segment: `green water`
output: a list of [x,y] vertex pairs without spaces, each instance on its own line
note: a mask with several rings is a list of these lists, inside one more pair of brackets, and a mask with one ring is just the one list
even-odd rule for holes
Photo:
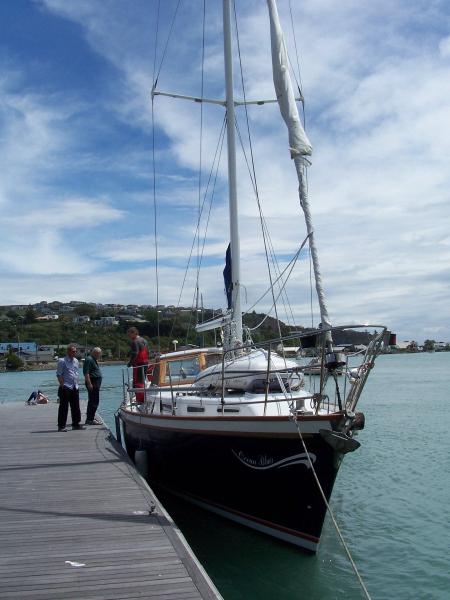
[[[357,565],[373,600],[450,599],[450,486],[449,419],[450,387],[446,377],[450,367],[450,353],[380,356],[358,408],[366,414],[366,428],[358,435],[362,448],[346,456],[333,491],[331,505]],[[307,556],[295,549],[181,502],[165,497],[164,502],[214,582],[226,600],[254,599],[307,600],[357,599],[364,598],[329,518],[325,522],[320,548],[317,556]],[[35,386],[55,400],[57,387],[54,372],[29,373],[0,373],[0,401],[24,401]],[[113,428],[113,414],[121,400],[121,368],[104,367],[105,380],[100,411],[106,422]]]

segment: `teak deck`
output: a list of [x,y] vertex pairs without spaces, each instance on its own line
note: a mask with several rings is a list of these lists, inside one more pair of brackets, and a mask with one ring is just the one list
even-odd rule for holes
[[96,426],[80,431],[56,432],[57,405],[25,406],[21,403],[0,404],[0,598],[26,600],[89,599],[104,600],[145,598],[172,599],[221,599],[220,595],[195,557],[182,535],[106,427]]

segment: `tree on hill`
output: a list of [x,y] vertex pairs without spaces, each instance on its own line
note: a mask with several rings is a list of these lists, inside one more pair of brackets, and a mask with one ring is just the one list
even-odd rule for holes
[[25,324],[29,324],[33,323],[36,319],[36,313],[32,306],[31,307],[31,303],[26,310],[24,318],[24,322]]
[[75,306],[73,312],[75,315],[84,316],[84,315],[88,316],[92,318],[92,317],[96,316],[97,312],[97,309],[95,305],[86,303],[87,304],[82,304]]
[[15,354],[12,350],[11,347],[6,357],[5,365],[7,370],[16,370],[22,367],[23,366],[23,362],[20,357]]
[[423,350],[431,352],[435,350],[435,340],[430,340],[428,339],[424,341]]

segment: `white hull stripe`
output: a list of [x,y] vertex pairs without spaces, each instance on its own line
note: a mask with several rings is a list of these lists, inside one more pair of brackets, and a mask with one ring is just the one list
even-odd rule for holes
[[[219,434],[226,434],[241,433],[266,435],[270,434],[287,435],[298,435],[296,424],[288,418],[278,420],[266,418],[257,419],[207,419],[203,418],[193,419],[188,417],[184,418],[144,415],[122,410],[122,419],[126,422],[145,427],[161,430]],[[319,434],[319,429],[332,429],[331,420],[325,419],[298,421],[302,434]]]

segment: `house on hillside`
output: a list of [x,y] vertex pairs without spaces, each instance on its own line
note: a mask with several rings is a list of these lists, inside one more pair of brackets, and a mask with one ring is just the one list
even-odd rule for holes
[[90,322],[90,317],[87,315],[79,315],[74,317],[73,316],[72,323],[76,325],[80,325],[85,324]]
[[404,350],[410,352],[417,352],[420,350],[416,341],[410,341],[406,340],[406,341],[397,342],[397,343],[395,347],[399,350]]
[[107,326],[115,326],[119,324],[119,321],[113,316],[103,316],[93,322],[95,325],[100,326],[106,327]]
[[66,314],[74,311],[74,307],[69,305],[61,305],[60,309],[59,307],[59,312],[62,314]]

